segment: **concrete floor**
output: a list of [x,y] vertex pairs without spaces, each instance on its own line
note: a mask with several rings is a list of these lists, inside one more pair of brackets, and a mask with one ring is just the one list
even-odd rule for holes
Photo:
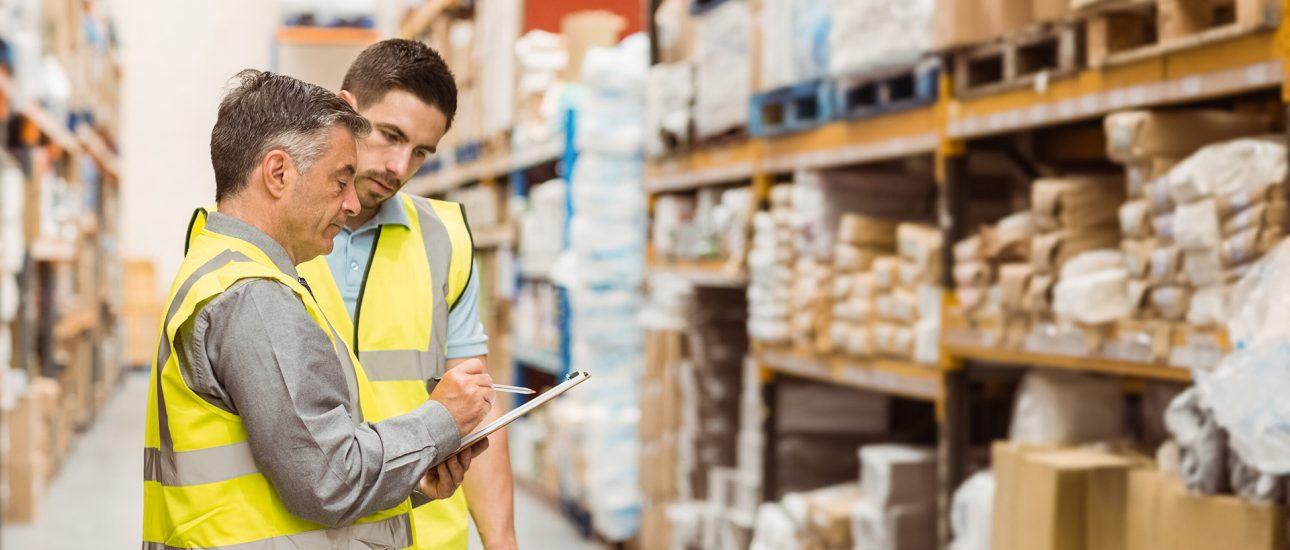
[[[75,441],[71,454],[54,481],[44,502],[39,521],[30,525],[3,525],[0,529],[0,548],[7,550],[95,550],[138,549],[140,542],[142,499],[141,481],[144,410],[147,398],[147,376],[141,373],[130,374],[92,427]],[[581,538],[566,520],[542,501],[530,494],[516,490],[516,523],[518,539],[524,549],[593,550],[601,547]],[[472,527],[471,549],[483,549]]]

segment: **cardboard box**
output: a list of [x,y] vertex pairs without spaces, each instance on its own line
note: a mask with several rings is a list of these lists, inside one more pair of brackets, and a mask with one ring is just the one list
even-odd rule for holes
[[14,523],[31,523],[37,520],[43,501],[51,469],[47,454],[48,440],[46,429],[42,424],[40,397],[29,392],[15,399],[14,408],[6,414],[9,443],[6,458],[8,497],[4,513],[4,521]]
[[1110,176],[1077,176],[1036,180],[1031,188],[1034,223],[1037,230],[1043,232],[1110,225],[1118,222],[1117,210],[1126,198],[1122,176]]
[[1241,114],[1223,110],[1180,110],[1176,111],[1126,111],[1110,114],[1104,120],[1104,127],[1107,137],[1107,154],[1113,160],[1124,163],[1154,157],[1184,158],[1206,145],[1221,141],[1258,134],[1268,129],[1269,121],[1263,116]]
[[984,26],[986,40],[990,39],[1010,36],[1023,30],[1033,22],[1034,0],[981,0],[975,3],[981,14],[981,22]]
[[1032,9],[1034,22],[1048,22],[1064,20],[1070,12],[1070,2],[1067,0],[1033,0]]
[[1121,241],[1120,249],[1124,256],[1126,269],[1133,278],[1144,279],[1148,277],[1151,271],[1151,260],[1153,253],[1162,246],[1153,239],[1128,239]]
[[[999,550],[1124,550],[1128,475],[1132,469],[1144,466],[1143,461],[1104,452],[1084,449],[1031,451],[995,444],[996,457],[1010,454],[1006,475],[1009,479],[1003,484],[996,466],[996,507],[994,519],[995,528],[1011,532],[997,534],[992,548]],[[1002,489],[1009,491],[1006,495],[999,494]]]
[[897,229],[901,222],[852,213],[846,213],[841,216],[838,227],[838,242],[865,247],[889,250],[894,250],[897,242]]
[[936,522],[936,509],[935,505],[903,506],[885,510],[866,502],[860,502],[853,508],[851,518],[853,548],[869,550],[934,550],[938,548]]
[[871,268],[876,259],[890,252],[882,250],[843,243],[838,243],[834,245],[833,264],[837,271],[841,273],[851,273],[867,271]]
[[860,463],[860,487],[864,500],[885,511],[901,506],[934,506],[938,494],[936,449],[903,445],[884,444],[865,446],[858,451]]
[[851,512],[855,505],[861,498],[860,486],[854,482],[821,490],[807,496],[807,535],[820,548],[826,550],[848,550],[852,548]]
[[1126,530],[1126,550],[1209,550],[1223,548],[1250,550],[1282,550],[1286,545],[1284,508],[1274,505],[1250,503],[1233,496],[1207,496],[1189,494],[1174,474],[1151,469],[1139,469],[1129,473],[1127,491]]
[[1152,309],[1159,318],[1167,321],[1180,322],[1185,319],[1190,306],[1191,294],[1190,287],[1174,285],[1156,287],[1150,291],[1150,301]]

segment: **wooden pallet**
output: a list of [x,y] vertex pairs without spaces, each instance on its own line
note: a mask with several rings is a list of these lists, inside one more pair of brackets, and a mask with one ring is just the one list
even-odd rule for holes
[[754,95],[751,100],[749,131],[755,137],[764,137],[802,131],[817,127],[833,119],[833,88],[830,81],[820,80],[787,87]]
[[955,92],[958,97],[971,97],[996,93],[1005,90],[1033,86],[1038,78],[1058,78],[1074,74],[1080,69],[1083,58],[1083,35],[1080,22],[1060,22],[1034,26],[1019,34],[1005,38],[997,42],[969,48],[951,54],[955,81]]
[[933,103],[937,100],[940,63],[919,63],[914,65],[859,75],[838,78],[834,82],[835,97],[834,106],[836,117],[840,119],[859,119],[909,109]]
[[1279,5],[1273,0],[1130,0],[1117,2],[1101,2],[1086,10],[1087,65],[1091,67],[1103,67],[1123,64],[1216,42],[1232,39],[1255,32],[1274,29],[1279,21]]

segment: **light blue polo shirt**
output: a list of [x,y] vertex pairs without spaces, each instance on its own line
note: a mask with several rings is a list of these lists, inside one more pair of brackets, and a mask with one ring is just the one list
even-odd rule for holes
[[[346,227],[334,238],[334,249],[326,258],[351,318],[355,313],[359,293],[378,229],[384,225],[399,225],[410,228],[410,220],[398,196],[384,202],[376,215],[357,230],[352,230]],[[466,358],[486,355],[488,338],[479,317],[479,290],[478,269],[472,269],[468,283],[458,301],[449,313],[446,359]]]

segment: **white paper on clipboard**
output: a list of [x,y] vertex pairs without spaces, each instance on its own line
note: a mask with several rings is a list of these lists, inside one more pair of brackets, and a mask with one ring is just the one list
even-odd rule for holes
[[590,378],[591,374],[581,371],[577,371],[569,374],[565,381],[553,388],[531,399],[526,403],[508,412],[491,423],[476,430],[464,438],[459,447],[453,454],[454,455],[471,446],[519,418],[536,409]]

